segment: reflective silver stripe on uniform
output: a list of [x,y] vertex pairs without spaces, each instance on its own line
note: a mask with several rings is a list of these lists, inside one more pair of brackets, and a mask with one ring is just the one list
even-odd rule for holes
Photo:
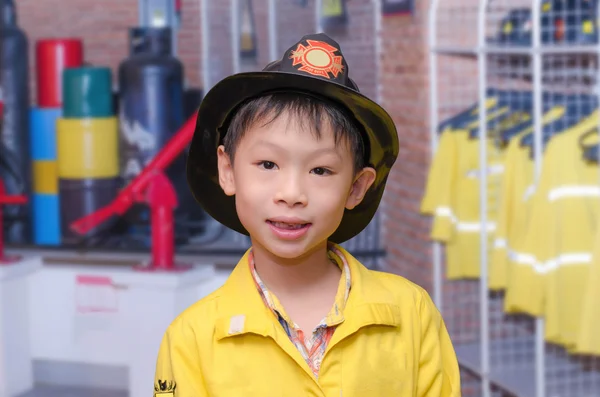
[[513,250],[509,248],[508,251],[508,256],[511,261],[517,264],[535,266],[537,262],[537,261],[534,255],[525,253],[521,253]]
[[528,201],[535,192],[536,191],[536,187],[535,185],[532,185],[528,186],[524,193],[522,200],[524,202]]
[[[481,229],[480,222],[460,222],[449,207],[438,207],[435,212],[436,216],[445,217],[449,218],[455,226],[457,231],[468,233],[473,232],[479,232]],[[488,222],[487,227],[487,231],[491,232],[495,231],[496,227],[496,223],[492,222]]]
[[494,246],[493,244],[494,249],[502,249],[507,248],[507,240],[502,238],[496,238],[494,241]]
[[580,265],[587,265],[591,263],[593,255],[590,253],[584,252],[582,253],[570,253],[562,254],[555,258],[551,259],[547,261],[543,264],[543,268],[540,272],[545,274],[553,271],[563,266]]
[[538,262],[535,256],[531,254],[517,252],[509,249],[509,258],[512,262],[516,264],[530,267],[537,273],[543,273],[544,268],[544,264]]
[[443,217],[447,217],[451,219],[453,223],[457,223],[458,221],[456,217],[453,213],[451,208],[449,207],[437,207],[435,211],[435,215],[438,216]]
[[534,255],[525,253],[520,253],[509,249],[508,255],[511,261],[516,264],[521,265],[531,266],[534,271],[539,274],[547,274],[557,269],[562,266],[579,265],[587,265],[592,262],[593,254],[585,252],[581,253],[570,253],[562,254],[557,257],[544,262],[539,262]]
[[548,201],[555,201],[560,199],[576,197],[596,197],[600,196],[600,186],[592,185],[574,185],[568,186],[569,185],[555,188],[550,190],[548,194]]
[[[468,232],[480,232],[481,230],[481,223],[479,222],[457,222],[456,227],[457,231],[470,233]],[[487,232],[492,232],[496,230],[496,223],[492,222],[488,222],[487,225],[487,229],[486,227]]]
[[[503,173],[505,168],[503,164],[494,164],[487,167],[487,174],[490,175],[496,175],[501,174]],[[481,174],[481,170],[479,169],[475,169],[467,172],[466,175],[469,178],[479,178]]]

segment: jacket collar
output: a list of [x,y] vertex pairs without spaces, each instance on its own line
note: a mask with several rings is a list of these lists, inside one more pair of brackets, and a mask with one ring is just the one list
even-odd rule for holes
[[[249,249],[240,260],[224,285],[219,299],[215,335],[218,340],[232,336],[250,333],[271,337],[277,341],[283,337],[287,338],[280,325],[274,315],[263,302],[253,280],[248,263]],[[344,314],[345,320],[335,334],[331,343],[355,332],[363,326],[374,325],[400,326],[400,310],[393,293],[375,276],[374,272],[368,269],[339,245],[335,246],[347,259],[351,274],[351,288]]]

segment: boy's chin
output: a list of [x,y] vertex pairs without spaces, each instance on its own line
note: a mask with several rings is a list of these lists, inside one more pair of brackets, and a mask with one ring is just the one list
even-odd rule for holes
[[326,238],[322,243],[315,243],[315,241],[302,240],[298,241],[280,241],[276,240],[260,241],[260,246],[274,256],[283,259],[294,259],[302,257],[317,249],[328,246]]

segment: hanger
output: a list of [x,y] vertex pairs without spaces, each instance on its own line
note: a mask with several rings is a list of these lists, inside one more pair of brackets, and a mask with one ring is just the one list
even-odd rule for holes
[[455,115],[439,124],[438,129],[438,133],[441,133],[449,129],[456,129],[458,125],[459,125],[472,118],[474,113],[478,109],[479,105],[478,104],[474,104],[459,114]]
[[[488,113],[487,130],[489,134],[496,136],[504,130],[509,129],[523,123],[525,123],[531,120],[532,98],[532,93],[525,91],[505,91],[499,101],[499,109]],[[469,136],[472,140],[479,138],[479,127],[478,122],[472,125]]]
[[[490,114],[500,111],[501,108],[508,106],[516,98],[520,98],[525,101],[529,100],[531,93],[513,90],[508,91],[502,90],[492,87],[486,89],[486,100],[485,104],[489,119]],[[438,127],[438,134],[450,129],[461,130],[477,128],[479,121],[479,113],[480,103],[476,102],[465,110],[440,123]],[[496,113],[494,119],[501,115]]]
[[[438,129],[438,133],[441,133],[449,129],[465,129],[466,126],[478,120],[479,116],[479,110],[480,104],[476,102],[465,110],[456,115],[453,116],[439,124]],[[486,91],[486,101],[485,105],[488,110],[495,108],[499,100],[499,95],[492,87]]]
[[[519,134],[523,133],[527,136],[531,136],[533,138],[532,132],[534,128],[534,120],[533,117],[531,119],[501,132],[499,139],[502,146],[506,146],[513,137]],[[566,115],[566,108],[563,104],[556,105],[554,104],[550,105],[546,104],[545,108],[543,109],[544,113],[542,119],[542,127],[559,120]]]
[[[596,97],[588,95],[567,95],[553,94],[547,99],[553,106],[562,105],[566,109],[563,116],[545,125],[542,131],[543,148],[552,137],[561,133],[576,125],[583,119],[590,116],[597,108],[597,101]],[[532,132],[522,137],[520,143],[521,147],[528,147],[533,148],[534,137],[534,133]]]
[[[498,142],[500,146],[506,146],[512,137],[521,133],[529,129],[533,128],[534,123],[534,119],[532,114],[530,115],[532,116],[516,124],[501,131],[498,137]],[[530,110],[533,114],[533,96],[531,92],[528,105],[532,109]],[[547,93],[542,93],[542,102],[546,104],[548,95]]]

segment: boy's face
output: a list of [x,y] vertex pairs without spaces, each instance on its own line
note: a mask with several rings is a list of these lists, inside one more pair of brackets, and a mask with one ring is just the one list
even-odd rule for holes
[[360,203],[375,178],[375,169],[366,167],[355,174],[353,156],[348,145],[343,139],[336,145],[333,132],[327,122],[323,124],[320,139],[283,113],[279,118],[265,126],[259,123],[249,129],[240,140],[235,153],[234,166],[222,145],[218,149],[219,182],[227,195],[235,195],[237,212],[241,222],[252,237],[253,244],[259,244],[278,257],[289,259],[299,257],[310,251],[320,248],[335,231],[340,224],[345,208],[351,209]]

